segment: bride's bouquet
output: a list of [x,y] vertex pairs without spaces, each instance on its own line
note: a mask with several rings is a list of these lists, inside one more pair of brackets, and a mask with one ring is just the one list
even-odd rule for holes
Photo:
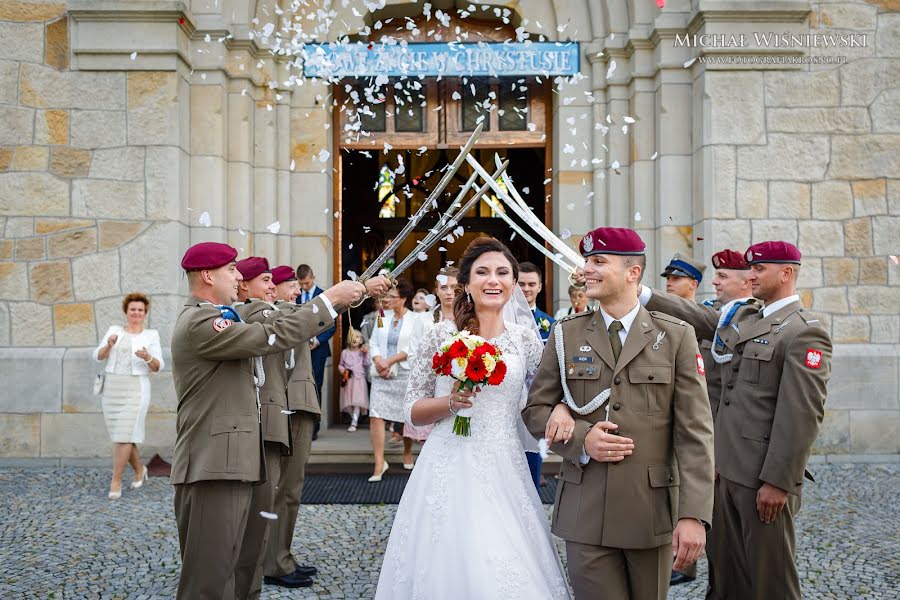
[[[478,387],[486,385],[499,385],[504,379],[507,368],[505,363],[501,358],[502,352],[483,338],[466,331],[461,331],[444,342],[433,357],[432,365],[435,373],[451,377],[460,382],[459,391],[473,391]],[[462,436],[469,436],[471,409],[460,409],[454,421],[453,432]]]

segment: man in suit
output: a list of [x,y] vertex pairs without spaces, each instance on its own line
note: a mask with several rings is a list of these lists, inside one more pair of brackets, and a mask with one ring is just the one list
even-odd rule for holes
[[[313,371],[314,374],[319,406],[321,407],[322,399],[325,366],[328,359],[331,355],[330,340],[337,330],[332,326],[318,335],[310,341]],[[317,286],[312,268],[306,264],[300,264],[296,270],[297,280],[300,290],[296,300],[296,304],[303,305],[316,297],[324,291]],[[312,440],[317,440],[320,422],[316,421],[314,428]]]
[[[281,457],[280,476],[275,495],[273,512],[280,517],[272,525],[266,546],[263,571],[266,583],[290,588],[311,586],[317,567],[298,564],[291,553],[291,549],[305,476],[305,469],[309,458],[314,424],[319,420],[320,410],[315,387],[309,343],[305,341],[285,354],[284,361],[287,371],[287,397],[292,445],[292,453]],[[295,301],[298,288],[294,270],[288,266],[277,266],[272,271],[273,281],[276,285],[277,300],[275,306],[283,312],[303,310]]]
[[727,326],[721,326],[721,316],[716,310],[643,287],[640,300],[648,307],[674,314],[694,325],[700,337],[714,341],[712,350],[722,368],[722,393],[716,418],[715,450],[719,507],[724,526],[723,542],[727,548],[726,563],[716,574],[715,587],[729,598],[760,600],[766,598],[800,599],[799,575],[796,569],[794,519],[799,509],[801,489],[809,455],[822,421],[832,350],[831,339],[817,318],[804,309],[795,291],[802,253],[791,243],[773,240],[752,245],[744,255],[751,268],[748,278],[755,298],[765,304],[761,310],[752,303],[737,308]]
[[713,476],[712,423],[702,364],[693,328],[667,315],[645,310],[636,299],[645,263],[644,244],[634,230],[602,227],[585,235],[579,249],[587,261],[584,269],[588,297],[599,300],[599,311],[570,316],[555,324],[522,415],[534,437],[542,437],[552,411],[573,411],[575,420],[566,443],[556,442],[550,447],[564,458],[552,526],[555,534],[566,540],[569,575],[578,600],[594,599],[599,591],[613,599],[664,600],[673,564],[680,569],[694,562],[704,549],[707,524],[711,522]]
[[191,296],[176,321],[172,339],[173,379],[178,399],[174,456],[170,480],[175,488],[174,505],[182,565],[176,597],[186,599],[238,598],[235,581],[252,577],[252,573],[237,572],[251,504],[253,485],[267,480],[262,450],[261,416],[249,358],[287,351],[332,324],[337,313],[368,293],[384,293],[391,283],[380,277],[365,288],[358,282],[342,281],[309,308],[268,323],[244,323],[229,305],[236,301],[241,276],[235,267],[236,250],[226,244],[206,242],[194,245],[186,251],[181,264],[187,275]]
[[537,297],[541,291],[543,278],[541,269],[533,263],[529,262],[521,262],[519,265],[519,279],[518,283],[534,315],[535,321],[539,328],[542,340],[546,343],[550,330],[555,319],[547,313],[543,311],[536,306]]
[[666,291],[691,301],[696,301],[696,292],[702,280],[705,267],[703,263],[692,258],[676,253],[673,257],[660,276],[666,279]]

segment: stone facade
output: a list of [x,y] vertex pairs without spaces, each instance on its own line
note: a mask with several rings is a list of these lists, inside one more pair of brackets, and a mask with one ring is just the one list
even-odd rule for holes
[[[97,2],[20,0],[0,6],[0,207],[0,427],[0,460],[107,457],[106,433],[90,381],[98,368],[89,353],[110,324],[121,322],[120,296],[136,289],[152,295],[150,326],[159,329],[165,347],[187,288],[177,264],[186,246],[202,240],[222,241],[279,263],[309,262],[327,284],[333,271],[332,165],[334,157],[328,85],[287,86],[288,64],[257,45],[252,29],[271,20],[275,3],[157,0]],[[656,274],[675,251],[707,261],[713,252],[775,237],[797,243],[805,255],[800,277],[804,302],[821,315],[835,342],[835,365],[820,453],[893,454],[900,452],[900,316],[900,268],[888,258],[900,239],[900,60],[900,19],[895,2],[769,2],[669,0],[661,11],[654,2],[535,1],[515,3],[516,18],[531,35],[582,43],[582,75],[553,97],[554,230],[571,229],[574,244],[587,229],[604,224],[635,227],[648,243],[648,283],[659,284]],[[754,32],[865,33],[866,45],[858,48],[786,48],[781,54],[796,56],[847,56],[842,64],[736,64],[734,58],[760,54],[757,48],[699,49],[676,44],[676,35]],[[146,448],[169,456],[174,436],[175,394],[169,371],[154,378]],[[364,25],[356,10],[334,6],[336,22]],[[574,154],[561,151],[573,119],[581,124]],[[564,301],[566,280],[556,273],[557,303]],[[625,115],[636,119],[626,135],[620,130]],[[331,153],[326,165],[314,159],[323,148]],[[282,224],[278,235],[265,228],[276,220]],[[199,223],[204,211],[211,217],[208,228]],[[384,10],[403,10],[398,0]]]

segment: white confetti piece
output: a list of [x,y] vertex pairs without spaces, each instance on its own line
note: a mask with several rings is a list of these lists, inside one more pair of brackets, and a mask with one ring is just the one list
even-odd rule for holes
[[541,438],[538,442],[538,451],[542,459],[547,459],[549,452],[549,445],[546,438]]
[[575,151],[575,147],[570,144],[565,144],[563,151],[564,154],[573,154]]
[[211,218],[209,212],[205,211],[200,215],[198,220],[200,225],[207,227],[211,227]]
[[417,255],[418,260],[423,261],[427,261],[428,257],[427,253],[420,251]]
[[620,168],[620,164],[618,160],[616,160],[611,164],[611,168],[615,170],[619,169]]
[[387,142],[383,142],[383,150],[384,154],[386,154],[393,148],[392,145]]
[[336,210],[333,214],[334,219],[338,219],[340,215],[341,214],[337,211]]
[[266,519],[273,520],[277,520],[279,516],[275,514],[270,512],[264,511],[260,511],[260,516]]
[[314,314],[319,312],[319,309],[317,305],[316,304],[312,304],[312,311]]
[[570,238],[572,234],[572,233],[568,228],[564,228],[560,231],[559,235],[560,239],[565,240]]
[[280,230],[281,224],[280,226],[280,221],[275,221],[265,228],[273,234],[277,234]]
[[522,192],[527,195],[528,194],[530,193],[530,188],[527,186],[526,186],[522,188]]
[[442,274],[438,274],[436,277],[436,281],[441,285],[446,285],[448,282],[448,278],[446,275]]
[[460,225],[453,231],[456,236],[460,237],[464,235],[465,231],[464,227]]
[[268,37],[272,35],[275,26],[274,23],[268,23],[263,26],[262,33],[263,37]]
[[347,273],[348,278],[353,281],[357,281],[358,275],[355,271],[351,270],[348,270]]
[[658,156],[658,152],[654,152],[653,155],[651,155],[650,159],[652,160],[656,160]]
[[639,211],[635,213],[634,218],[634,219],[636,222],[640,222],[642,218],[641,215],[641,213]]
[[622,132],[627,135],[628,131],[628,125],[623,125],[622,128]]
[[684,68],[688,68],[698,59],[695,57],[691,59],[684,63]]
[[131,52],[130,58],[132,61],[136,60],[137,56],[137,52],[136,51],[132,53]]
[[268,338],[268,345],[273,346],[276,340],[276,335],[274,334],[270,334]]
[[289,167],[290,171],[294,171],[295,169],[295,160],[292,159]]
[[606,79],[610,79],[614,73],[617,67],[617,64],[615,60],[612,60],[608,68],[606,76]]
[[433,308],[436,304],[436,296],[433,294],[429,294],[425,296],[425,300],[426,304],[429,308]]
[[320,162],[325,163],[328,159],[330,156],[330,152],[326,149],[323,148],[319,153],[317,157],[319,161]]
[[245,236],[246,236],[246,232],[243,229],[239,228],[238,227],[238,231],[240,235]]
[[206,34],[204,37],[204,42],[209,43],[211,42],[211,38],[210,34]]
[[632,124],[630,123],[635,123],[635,119],[629,116],[624,116],[622,120],[626,123]]
[[290,415],[295,413],[297,411],[287,410],[281,410],[281,414],[283,414]]
[[898,259],[898,257],[893,255],[889,255],[890,260],[895,264],[895,265],[900,264],[900,259]]

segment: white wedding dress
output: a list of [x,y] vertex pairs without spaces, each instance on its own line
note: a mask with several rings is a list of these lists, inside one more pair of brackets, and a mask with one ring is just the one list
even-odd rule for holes
[[[461,437],[452,432],[453,417],[437,422],[422,449],[398,507],[380,572],[376,600],[570,599],[563,569],[553,545],[549,524],[531,478],[517,428],[524,402],[523,385],[535,373],[544,347],[532,329],[507,322],[505,332],[491,342],[501,350],[507,366],[507,376],[499,386],[486,386],[476,397],[471,418],[471,437]],[[407,421],[415,400],[450,394],[453,379],[433,374],[430,361],[441,343],[457,331],[452,322],[445,321],[435,326],[423,339],[411,369],[405,404]]]

